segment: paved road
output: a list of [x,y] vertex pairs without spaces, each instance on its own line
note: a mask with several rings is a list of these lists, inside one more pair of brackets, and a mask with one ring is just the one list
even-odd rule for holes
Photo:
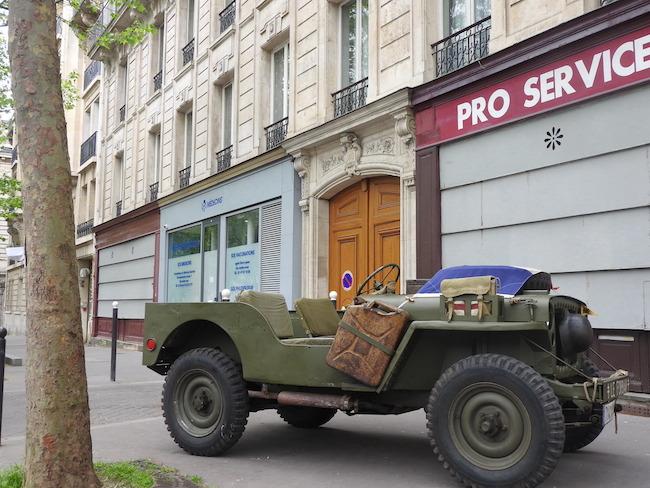
[[[339,488],[393,488],[397,486],[412,488],[455,488],[459,487],[435,460],[430,450],[424,427],[424,414],[419,412],[393,417],[337,415],[326,427],[311,432],[292,428],[283,423],[274,412],[261,412],[252,415],[243,438],[226,456],[219,458],[201,458],[187,455],[170,440],[160,416],[160,378],[139,365],[140,353],[120,352],[118,359],[118,382],[112,385],[108,380],[109,351],[101,348],[87,348],[94,455],[96,460],[114,460],[147,458],[173,466],[188,474],[199,474],[210,486],[221,488],[235,487],[256,488],[282,487]],[[619,486],[629,488],[650,487],[650,419],[619,415],[619,435],[614,434],[613,425],[590,447],[577,454],[565,455],[552,476],[544,486],[562,488],[585,488]],[[7,367],[7,374],[3,444],[0,448],[0,468],[21,461],[24,447],[24,395],[20,386],[24,369]]]

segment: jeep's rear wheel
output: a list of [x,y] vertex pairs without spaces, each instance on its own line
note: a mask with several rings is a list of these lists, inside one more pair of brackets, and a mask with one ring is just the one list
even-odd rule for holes
[[531,488],[541,483],[553,470],[561,454],[564,441],[564,421],[560,405],[551,387],[533,368],[511,357],[492,354],[485,354],[466,358],[452,365],[441,377],[432,390],[427,407],[427,429],[435,453],[446,468],[465,485],[475,487],[503,487]]
[[[574,452],[585,447],[595,440],[599,436],[603,429],[601,422],[591,425],[573,428],[567,428],[566,433],[564,447],[564,451],[569,453]],[[581,370],[584,373],[590,378],[600,377],[600,369],[594,364],[592,360],[585,358]],[[596,410],[600,409],[599,413],[602,415],[602,407],[595,405]],[[589,422],[589,418],[581,419],[580,420]]]
[[164,419],[171,436],[180,447],[191,454],[205,456],[212,456],[220,454],[232,447],[239,439],[243,433],[249,412],[247,389],[238,367],[226,354],[214,349],[202,348],[189,351],[179,357],[172,365],[165,379],[162,398]]
[[277,409],[278,413],[283,420],[292,426],[300,428],[311,429],[319,427],[325,424],[333,418],[336,413],[336,410],[332,409],[309,407],[287,406],[282,406]]

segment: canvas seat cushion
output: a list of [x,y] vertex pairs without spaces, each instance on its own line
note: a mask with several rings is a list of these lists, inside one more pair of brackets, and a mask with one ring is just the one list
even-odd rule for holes
[[302,319],[307,334],[311,336],[332,336],[336,334],[340,318],[330,300],[326,298],[318,299],[301,298],[297,300],[295,306]]
[[281,339],[293,337],[293,329],[290,316],[285,299],[281,294],[260,292],[248,290],[244,290],[239,296],[238,301],[252,306],[259,311],[262,316],[266,319],[276,336]]

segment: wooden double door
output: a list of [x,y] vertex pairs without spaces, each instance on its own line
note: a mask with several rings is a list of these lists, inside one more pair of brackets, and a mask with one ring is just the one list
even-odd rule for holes
[[356,293],[357,288],[370,272],[382,265],[391,263],[400,264],[400,192],[399,177],[378,177],[363,180],[342,191],[330,200],[329,215],[330,234],[329,241],[329,289],[338,292],[338,306],[349,306]]

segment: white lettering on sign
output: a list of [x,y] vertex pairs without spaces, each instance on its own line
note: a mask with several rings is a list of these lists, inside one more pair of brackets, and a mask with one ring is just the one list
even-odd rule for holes
[[[487,122],[492,122],[507,115],[511,118],[522,114],[523,109],[532,109],[537,106],[575,94],[594,87],[600,88],[609,83],[616,77],[617,80],[650,68],[650,33],[641,37],[623,42],[617,46],[597,52],[586,59],[578,59],[560,66],[529,77],[523,81],[523,96],[515,93],[516,87],[514,83],[506,84],[507,88],[501,87],[494,90],[489,96],[483,91],[481,95],[456,104],[457,131],[460,131]],[[514,114],[508,114],[512,107]],[[514,108],[510,100],[515,100]]]

